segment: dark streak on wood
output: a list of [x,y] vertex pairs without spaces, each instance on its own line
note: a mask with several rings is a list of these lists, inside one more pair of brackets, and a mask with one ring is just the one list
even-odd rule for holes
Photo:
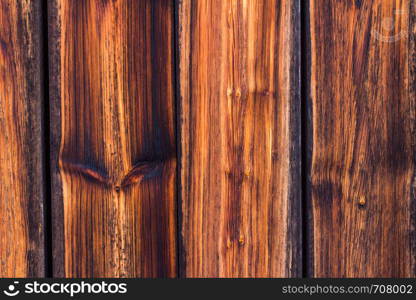
[[[409,97],[412,99],[416,99],[416,1],[410,1],[409,8],[409,27],[408,31],[409,35]],[[413,173],[411,200],[410,212],[411,222],[410,226],[411,260],[410,262],[413,276],[416,276],[416,167],[415,167]],[[412,134],[413,162],[413,167],[416,166],[416,123],[416,101],[412,101],[411,106],[410,117],[414,125],[412,128]]]
[[59,153],[61,137],[61,95],[60,90],[61,74],[60,50],[61,46],[60,40],[61,30],[61,24],[59,16],[59,7],[57,1],[48,1],[48,39],[49,61],[49,90],[50,106],[49,110],[50,116],[50,147],[51,151],[50,155],[50,159],[52,195],[51,203],[52,225],[51,231],[52,237],[52,264],[53,276],[61,278],[65,277],[64,262],[65,253],[64,240],[64,221],[63,207],[62,182],[59,167]]

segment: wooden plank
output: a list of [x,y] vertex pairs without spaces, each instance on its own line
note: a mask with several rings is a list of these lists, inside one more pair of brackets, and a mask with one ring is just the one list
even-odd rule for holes
[[42,133],[43,135],[42,116],[43,98],[41,64],[41,20],[40,1],[30,0],[23,1],[5,0],[0,2],[0,159],[0,277],[40,277],[45,274],[44,223],[43,209],[44,205],[44,183]]
[[344,1],[309,0],[310,32],[310,73],[309,81],[311,125],[310,146],[310,195],[312,220],[310,226],[312,244],[311,253],[310,275],[317,277],[411,277],[416,275],[415,254],[414,207],[415,203],[413,190],[415,169],[414,158],[415,86],[414,67],[414,50],[410,53],[409,36],[414,36],[415,30],[411,28],[410,1],[404,0]]
[[179,2],[178,24],[179,40],[180,106],[179,124],[181,133],[180,185],[182,230],[181,275],[188,277],[272,277],[301,275],[300,192],[300,139],[299,28],[299,1],[249,0],[241,1],[205,0],[201,1],[183,0]]
[[112,1],[104,0],[84,1],[56,0],[50,2],[51,80],[51,89],[53,136],[53,172],[54,272],[55,276],[78,277],[171,277],[176,275],[176,157],[174,116],[173,1],[159,0],[120,0]]

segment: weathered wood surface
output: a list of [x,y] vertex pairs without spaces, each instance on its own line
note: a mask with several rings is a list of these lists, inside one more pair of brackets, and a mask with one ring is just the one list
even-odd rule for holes
[[54,249],[54,276],[81,277],[171,277],[176,275],[176,156],[174,114],[174,51],[173,47],[174,23],[174,2],[164,0],[121,0],[111,1],[105,0],[85,1],[57,0],[49,2],[51,72],[51,115],[53,131],[52,150]]
[[204,1],[181,0],[178,9],[180,108],[179,115],[180,145],[181,247],[181,275],[187,277],[262,277],[301,276],[300,193],[300,130],[299,31],[300,23],[299,2],[267,0],[227,1],[220,0]]
[[[141,0],[23,0],[19,1],[1,0],[0,10],[0,277],[41,277],[48,274],[47,260],[51,259],[55,277],[297,277],[305,274],[312,277],[416,277],[415,125],[416,95],[416,2],[408,0]],[[51,211],[47,210],[49,184],[44,164],[48,150],[44,118],[51,121]],[[49,46],[50,118],[46,106],[46,42]],[[49,213],[53,213],[51,233],[44,227]],[[42,25],[48,4],[48,38]],[[305,88],[303,118],[301,111],[301,86]],[[301,32],[301,4],[304,11],[305,31]],[[52,253],[46,253],[49,245],[45,239],[52,238]],[[301,214],[303,188],[305,210]],[[300,74],[302,55],[305,74]],[[301,161],[306,172],[301,178]],[[302,239],[302,225],[308,230]]]
[[416,276],[415,253],[415,201],[414,197],[415,95],[414,1],[400,0],[348,1],[309,0],[310,33],[309,73],[309,112],[311,117],[309,141],[310,150],[309,197],[311,202],[310,243],[310,275],[317,277],[412,277]]
[[44,177],[43,166],[42,111],[43,101],[41,65],[41,41],[40,32],[41,22],[40,1],[30,0],[23,1],[5,0],[0,2],[0,159],[0,277],[42,277],[45,273],[44,236]]

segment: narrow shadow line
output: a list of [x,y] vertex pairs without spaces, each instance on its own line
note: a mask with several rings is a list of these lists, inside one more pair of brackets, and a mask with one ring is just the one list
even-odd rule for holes
[[302,230],[302,265],[303,267],[302,276],[306,278],[311,276],[311,255],[310,251],[311,247],[310,228],[310,191],[309,178],[310,166],[311,128],[311,120],[309,102],[309,82],[310,76],[309,61],[310,45],[309,22],[309,0],[304,1],[300,0],[301,6],[301,103],[301,120],[302,132],[301,136],[302,154]]
[[51,194],[50,143],[50,111],[49,106],[50,102],[49,95],[49,69],[48,46],[48,13],[47,4],[48,0],[43,0],[41,3],[41,36],[42,58],[41,56],[42,64],[41,73],[43,85],[43,106],[42,110],[43,118],[43,126],[44,158],[45,190],[44,215],[45,233],[45,277],[49,278],[53,276],[52,249],[52,215]]
[[181,141],[180,118],[180,90],[179,67],[180,58],[179,45],[179,0],[174,0],[174,8],[173,44],[174,54],[173,52],[174,64],[174,82],[175,94],[175,131],[176,143],[177,165],[176,185],[177,225],[177,237],[176,241],[177,257],[177,277],[183,277],[183,273],[182,269],[183,265],[182,252],[182,237],[181,233],[182,217],[182,213],[181,209],[182,205],[181,194]]

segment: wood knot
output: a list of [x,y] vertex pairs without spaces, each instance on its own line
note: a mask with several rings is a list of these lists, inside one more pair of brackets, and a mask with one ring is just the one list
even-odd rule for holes
[[237,88],[235,92],[236,99],[237,98],[241,98],[241,95],[242,93],[240,88]]
[[359,199],[358,203],[360,207],[364,207],[366,204],[366,198],[363,196],[362,195]]
[[228,97],[236,98],[237,100],[241,98],[243,93],[242,89],[239,87],[235,88],[231,87],[228,87],[226,91],[227,98]]
[[261,93],[262,95],[266,97],[271,95],[271,92],[268,90],[263,90]]

